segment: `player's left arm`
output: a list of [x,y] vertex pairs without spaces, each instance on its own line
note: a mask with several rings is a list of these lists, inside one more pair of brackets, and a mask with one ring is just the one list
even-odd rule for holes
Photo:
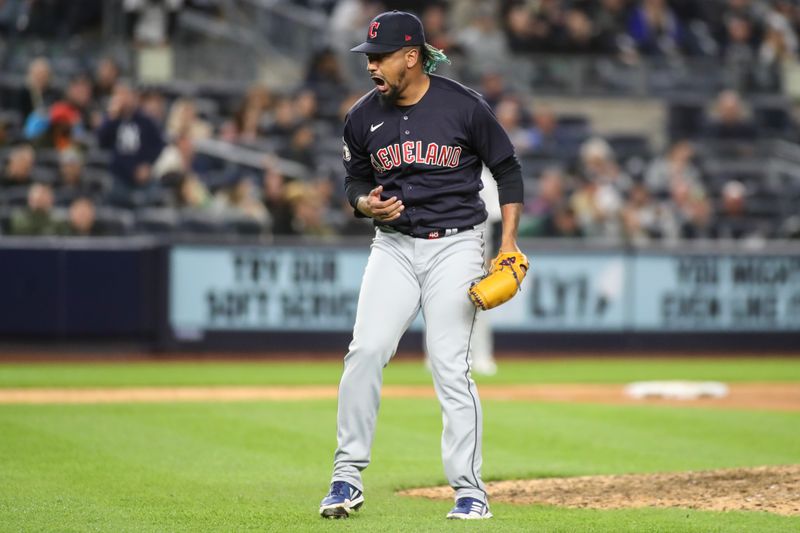
[[468,295],[473,304],[480,309],[487,310],[502,304],[512,298],[518,291],[527,273],[529,266],[528,258],[517,247],[517,231],[523,200],[523,185],[520,165],[508,136],[498,122],[485,101],[480,100],[474,110],[472,117],[472,141],[474,149],[490,170],[497,183],[498,193],[502,219],[502,237],[498,255],[493,259],[488,275],[469,287]]
[[517,245],[517,237],[519,221],[523,203],[508,203],[501,205],[502,221],[502,232],[501,243],[499,249],[499,253],[516,252],[520,251]]
[[524,193],[521,166],[515,155],[513,146],[506,132],[498,122],[493,112],[485,101],[479,100],[473,110],[471,124],[471,138],[474,149],[490,170],[497,183],[499,202],[501,207],[502,223],[502,234],[499,253],[518,252],[517,239],[519,220],[522,209]]

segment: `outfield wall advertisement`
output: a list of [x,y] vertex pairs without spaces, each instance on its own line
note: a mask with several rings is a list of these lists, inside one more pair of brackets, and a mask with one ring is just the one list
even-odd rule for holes
[[[654,255],[630,253],[527,252],[531,258],[531,273],[524,283],[522,292],[506,304],[487,313],[497,331],[524,332],[725,331],[783,331],[800,329],[800,256],[756,255]],[[306,331],[347,332],[352,329],[361,279],[368,255],[368,248],[174,246],[170,253],[169,302],[169,323],[178,338],[202,337],[202,331]],[[422,323],[419,317],[411,328],[420,330]]]
[[171,326],[179,336],[186,337],[203,330],[282,330],[341,331],[351,329],[354,321],[359,288],[368,252],[318,248],[268,248],[260,249],[180,246],[172,249],[170,259],[169,313]]
[[713,255],[661,256],[642,256],[633,261],[633,286],[630,291],[634,298],[631,305],[634,312],[632,325],[639,330],[759,331],[771,331],[800,329],[800,256],[718,256]]

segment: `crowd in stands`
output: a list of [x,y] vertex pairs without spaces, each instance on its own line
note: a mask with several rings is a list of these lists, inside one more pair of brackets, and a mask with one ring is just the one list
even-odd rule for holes
[[[636,64],[644,58],[653,64],[681,59],[711,59],[726,67],[743,70],[744,83],[749,90],[775,90],[780,83],[779,72],[784,64],[797,58],[800,27],[800,5],[793,0],[504,0],[485,2],[476,0],[450,1],[399,0],[390,3],[392,8],[413,10],[421,14],[429,42],[477,65],[479,69],[493,68],[512,55],[553,54],[576,57],[614,57],[627,64]],[[386,8],[384,3],[368,0],[342,0],[324,3],[331,6],[331,28],[342,51],[361,38],[361,30],[375,14]],[[305,4],[315,4],[314,0],[305,0]]]
[[[174,234],[326,237],[371,233],[369,223],[354,218],[343,194],[340,130],[344,114],[361,94],[355,90],[334,47],[311,56],[303,82],[292,91],[278,92],[257,84],[236,97],[199,91],[183,94],[156,85],[140,86],[130,80],[115,61],[107,57],[66,79],[53,72],[47,57],[30,60],[23,85],[0,87],[0,235],[87,235]],[[586,116],[559,114],[530,94],[507,88],[502,75],[488,68],[476,89],[484,95],[511,138],[523,166],[527,197],[520,233],[522,237],[601,238],[637,243],[712,238],[732,239],[798,237],[798,210],[761,182],[763,174],[744,175],[708,168],[705,142],[753,144],[775,130],[774,118],[758,116],[739,92],[724,89],[701,113],[697,129],[674,136],[662,153],[653,153],[645,136],[598,136]],[[501,2],[497,11],[475,2],[468,23],[456,27],[459,3],[428,3],[398,7],[420,10],[429,40],[435,45],[478,61],[492,62],[493,54],[539,52],[623,55],[718,54],[725,60],[782,61],[795,56],[800,12],[793,1],[711,0],[707,2],[652,0],[541,0]],[[364,17],[382,8],[372,1],[319,2],[334,23],[356,5]],[[219,154],[218,147],[259,155],[255,161],[233,163]],[[0,3],[0,29],[8,28],[8,7],[20,2]],[[797,136],[793,124],[783,123],[780,135]],[[332,24],[332,32],[348,31],[345,26]],[[170,10],[181,8],[181,2],[165,3]],[[361,41],[365,24],[359,24],[356,39]]]

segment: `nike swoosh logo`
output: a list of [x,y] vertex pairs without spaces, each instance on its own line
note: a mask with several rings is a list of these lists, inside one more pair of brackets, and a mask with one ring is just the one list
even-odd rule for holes
[[371,125],[370,128],[370,132],[374,132],[384,124],[384,122],[382,122],[376,125]]

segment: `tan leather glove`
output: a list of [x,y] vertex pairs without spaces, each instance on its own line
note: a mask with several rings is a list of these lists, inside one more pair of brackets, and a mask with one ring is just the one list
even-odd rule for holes
[[492,262],[488,275],[470,286],[468,293],[471,300],[475,306],[483,310],[487,310],[500,305],[511,299],[519,290],[529,268],[529,262],[526,256],[520,252],[498,253]]

